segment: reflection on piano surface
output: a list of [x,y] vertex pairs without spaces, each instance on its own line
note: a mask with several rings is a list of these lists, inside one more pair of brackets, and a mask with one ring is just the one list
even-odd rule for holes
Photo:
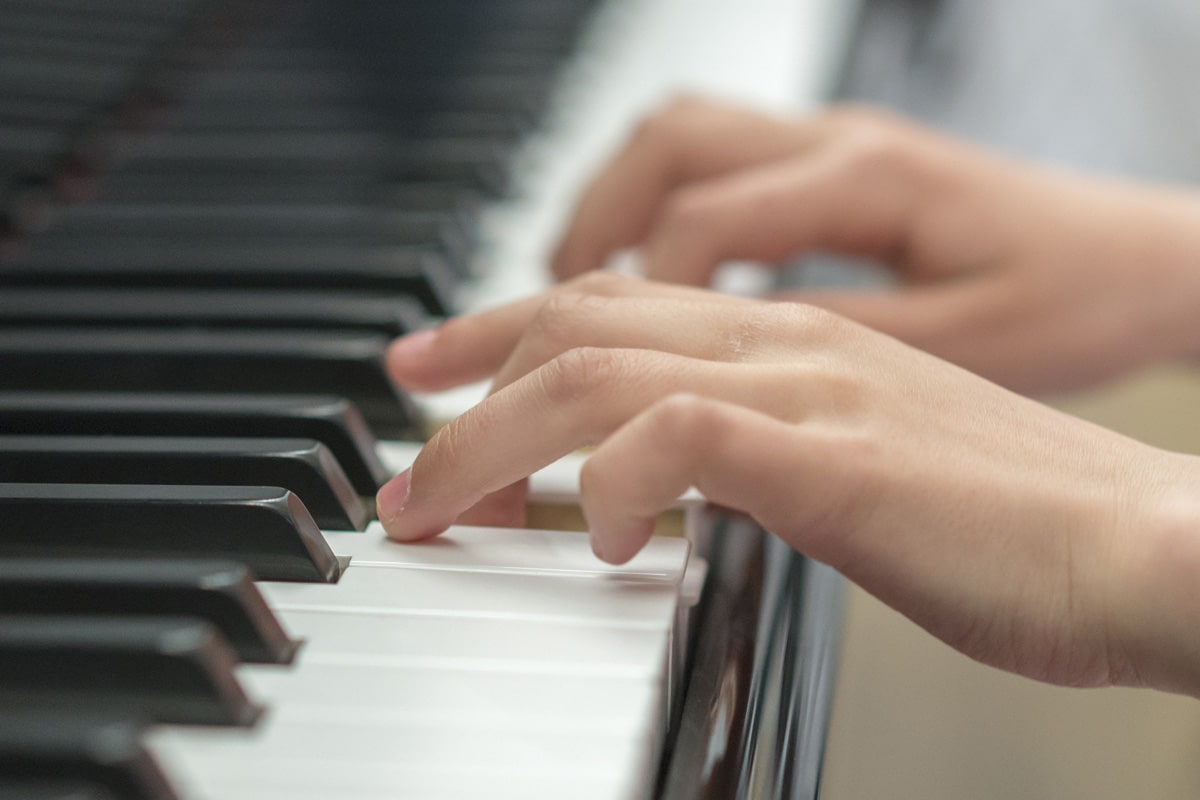
[[[668,35],[705,41],[697,26],[723,4],[644,0],[447,0],[438,3],[295,0],[0,0],[0,617],[0,798],[545,798],[736,797],[771,786],[771,796],[814,796],[828,704],[837,585],[741,524],[694,542],[663,537],[621,569],[598,563],[582,534],[457,528],[434,543],[404,547],[383,540],[368,501],[388,475],[375,439],[420,436],[423,408],[389,382],[380,360],[386,342],[436,316],[529,291],[542,281],[535,267],[572,185],[658,86],[650,75],[603,61],[613,53],[657,52]],[[795,3],[756,0],[757,11],[799,24]],[[689,613],[705,571],[697,550],[714,560],[701,614]],[[813,0],[812,20],[837,17]],[[757,20],[742,33],[781,27]]]

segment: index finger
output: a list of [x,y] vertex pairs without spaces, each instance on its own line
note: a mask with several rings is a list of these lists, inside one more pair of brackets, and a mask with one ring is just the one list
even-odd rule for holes
[[438,391],[487,379],[501,369],[552,292],[574,292],[599,296],[690,299],[708,302],[735,303],[741,300],[697,289],[639,280],[607,273],[593,273],[560,288],[495,309],[452,319],[437,328],[408,335],[392,343],[385,358],[389,374],[402,388],[421,391]]
[[761,380],[721,380],[716,371],[732,367],[700,359],[646,350],[581,348],[559,357],[494,394],[440,430],[421,451],[409,471],[385,485],[378,497],[379,518],[391,538],[408,541],[436,535],[454,523],[457,517],[486,496],[516,482],[582,446],[596,444],[641,411],[671,393],[680,391],[718,395],[733,402],[761,405],[764,401]]
[[637,244],[646,236],[664,201],[680,185],[760,164],[768,163],[812,146],[828,133],[821,117],[803,121],[787,120],[734,106],[684,97],[644,119],[620,151],[587,186],[550,262],[553,273],[560,281],[600,267],[614,251]]

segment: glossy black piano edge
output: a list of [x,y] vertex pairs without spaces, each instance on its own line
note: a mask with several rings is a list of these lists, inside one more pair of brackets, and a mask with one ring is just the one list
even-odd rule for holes
[[[817,800],[832,705],[841,629],[843,580],[837,573],[796,553],[748,519],[723,518],[718,522],[710,555],[710,571],[702,602],[679,719],[673,720],[654,795],[658,800],[723,800],[750,796],[796,800]],[[774,704],[779,714],[763,714],[766,704]]]

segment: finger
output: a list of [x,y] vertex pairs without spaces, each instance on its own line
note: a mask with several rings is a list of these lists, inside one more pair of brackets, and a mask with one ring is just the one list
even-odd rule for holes
[[737,107],[693,100],[682,100],[645,119],[610,163],[593,179],[583,194],[550,263],[554,274],[560,281],[599,267],[614,251],[640,242],[654,220],[665,197],[678,186],[755,165],[769,163],[813,146],[830,132],[824,116],[806,120],[786,120]]
[[761,523],[778,521],[781,507],[788,509],[788,530],[803,532],[792,544],[834,561],[839,557],[826,542],[838,539],[828,535],[833,514],[845,498],[844,485],[836,484],[824,448],[812,446],[796,426],[740,405],[694,395],[675,394],[650,407],[607,439],[586,462],[582,474],[582,505],[597,556],[612,563],[624,563],[635,555],[651,536],[655,516],[672,505],[690,487],[697,487],[709,501],[751,514]]
[[378,505],[380,519],[391,537],[405,541],[437,534],[488,494],[508,486],[574,450],[598,442],[647,406],[676,391],[706,392],[733,402],[769,407],[768,412],[796,414],[800,405],[796,398],[769,391],[769,382],[777,380],[777,366],[719,364],[650,351],[583,348],[564,354],[494,394],[440,430],[422,450],[409,472],[407,498],[394,489],[379,492]]
[[642,258],[648,279],[694,285],[708,284],[715,269],[726,260],[779,262],[816,249],[883,259],[901,251],[913,228],[914,215],[920,212],[920,181],[897,180],[885,169],[865,169],[860,147],[846,145],[681,188],[666,203],[647,236]]
[[459,515],[454,524],[515,528],[525,527],[527,514],[526,505],[528,494],[528,480],[524,478],[486,495],[479,501]]
[[[562,291],[551,294],[528,327],[510,358],[496,374],[489,392],[493,393],[566,352],[577,347],[637,348],[707,359],[738,357],[741,340],[729,308],[751,305],[751,301],[708,293],[682,291],[675,287],[658,287],[653,296],[608,296],[575,291]],[[457,523],[506,527],[524,526],[527,483],[523,481],[490,494],[459,517]]]
[[386,357],[387,371],[399,385],[410,390],[437,391],[482,380],[492,376],[507,360],[531,323],[545,304],[557,294],[564,293],[601,297],[636,297],[702,300],[706,302],[730,302],[734,298],[721,298],[711,293],[603,273],[595,273],[578,279],[555,290],[488,311],[449,320],[439,327],[401,337],[390,345]]
[[551,297],[540,309],[506,363],[495,375],[492,389],[497,391],[569,350],[586,346],[608,348],[638,348],[709,360],[735,360],[743,355],[742,320],[748,311],[752,315],[761,302],[706,293],[685,299],[669,296],[608,297],[576,293],[560,293]]
[[544,300],[541,295],[478,314],[454,318],[437,327],[400,337],[391,343],[385,357],[388,373],[397,384],[407,389],[421,391],[437,391],[486,379],[506,360],[523,330]]

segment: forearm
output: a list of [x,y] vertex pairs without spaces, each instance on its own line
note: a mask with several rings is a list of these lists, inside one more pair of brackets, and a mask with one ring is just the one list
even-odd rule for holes
[[1139,268],[1136,272],[1141,280],[1148,303],[1141,308],[1147,323],[1139,328],[1145,336],[1155,340],[1146,342],[1146,349],[1158,358],[1200,358],[1200,191],[1154,190],[1138,191],[1135,197],[1143,202],[1133,204],[1142,218],[1139,223],[1126,226],[1129,257]]

